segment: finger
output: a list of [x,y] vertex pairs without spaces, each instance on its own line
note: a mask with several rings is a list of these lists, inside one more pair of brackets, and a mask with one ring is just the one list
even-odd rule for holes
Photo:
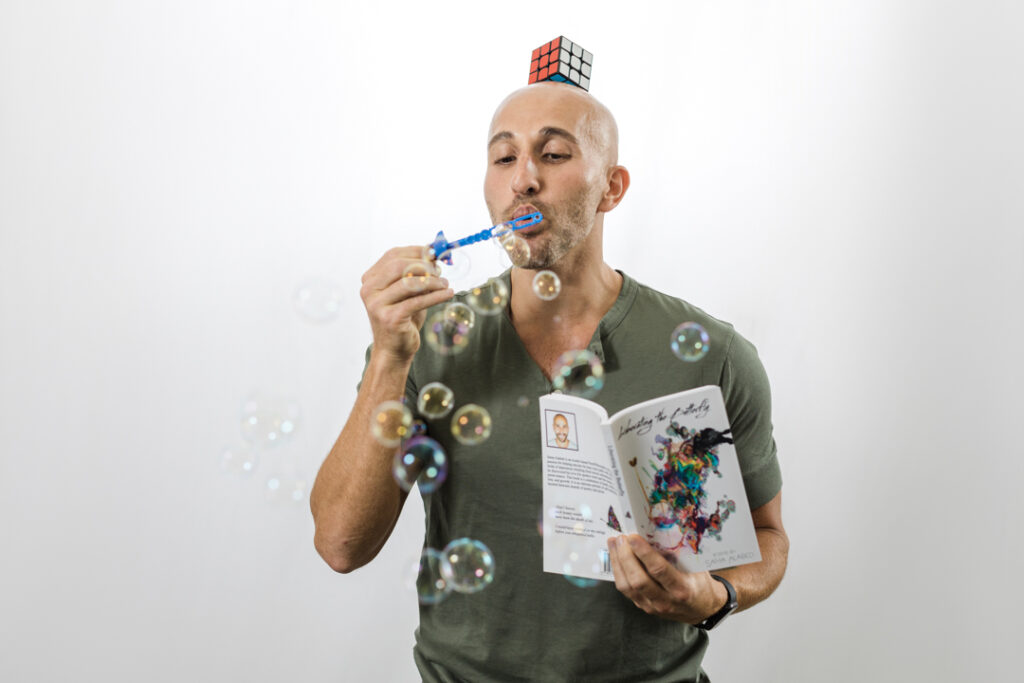
[[663,589],[650,576],[635,554],[631,544],[632,537],[622,536],[616,550],[616,556],[626,584],[630,587],[630,591],[627,595],[642,607],[647,604],[665,597]]
[[400,278],[384,288],[363,293],[365,306],[369,309],[390,306],[411,298],[434,291],[447,288],[449,284],[447,279],[430,275],[413,279]]
[[618,558],[618,543],[624,542],[623,537],[609,537],[608,544],[609,556],[614,578],[615,585],[618,590],[631,599],[633,599],[634,592],[625,575],[625,571],[622,567]]
[[667,592],[672,592],[682,588],[682,581],[681,572],[673,566],[657,551],[639,535],[630,535],[629,544],[635,557],[648,575],[660,588]]
[[371,289],[384,289],[395,281],[401,278],[406,269],[411,267],[415,264],[419,264],[423,272],[440,275],[440,267],[436,262],[425,258],[424,247],[409,246],[393,248],[387,252],[369,269],[362,276],[362,285]]
[[431,307],[449,300],[454,296],[454,290],[451,288],[445,288],[419,294],[402,300],[402,301],[393,305],[395,309],[395,314],[397,318],[402,319],[406,317],[412,318],[418,312],[423,311]]

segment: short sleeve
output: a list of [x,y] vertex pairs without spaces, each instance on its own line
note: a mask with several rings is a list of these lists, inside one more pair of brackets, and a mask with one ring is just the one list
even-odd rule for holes
[[751,509],[755,509],[770,501],[781,490],[782,482],[771,418],[771,393],[768,377],[753,345],[736,333],[730,344],[722,371],[721,386],[731,427],[747,496]]

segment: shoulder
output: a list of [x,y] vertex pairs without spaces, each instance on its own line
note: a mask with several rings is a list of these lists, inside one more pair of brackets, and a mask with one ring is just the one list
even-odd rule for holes
[[696,323],[703,327],[712,341],[712,348],[716,356],[720,354],[728,355],[736,341],[749,345],[747,341],[739,335],[732,324],[714,316],[698,306],[682,298],[658,290],[650,286],[634,281],[636,293],[629,315],[629,324],[647,328],[664,327],[671,329],[688,322]]

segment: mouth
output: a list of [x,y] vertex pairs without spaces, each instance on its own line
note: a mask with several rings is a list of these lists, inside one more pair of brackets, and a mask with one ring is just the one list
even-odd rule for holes
[[[513,212],[509,220],[515,220],[529,214],[535,213],[539,213],[539,210],[531,204],[524,204],[516,208]],[[528,236],[534,234],[539,231],[544,223],[544,220],[543,220],[531,226],[516,231],[517,235]]]
[[526,205],[521,205],[515,209],[511,217],[511,220],[514,220],[528,214],[538,212],[535,206],[528,204],[524,204]]

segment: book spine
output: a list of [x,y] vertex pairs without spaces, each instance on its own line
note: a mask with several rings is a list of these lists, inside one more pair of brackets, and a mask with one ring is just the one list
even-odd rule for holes
[[609,465],[614,476],[615,485],[618,492],[622,514],[618,517],[624,533],[637,533],[635,521],[636,513],[632,508],[629,494],[623,476],[623,466],[619,455],[614,445],[613,431],[611,425],[605,422],[602,426],[602,433],[604,437],[609,457]]

